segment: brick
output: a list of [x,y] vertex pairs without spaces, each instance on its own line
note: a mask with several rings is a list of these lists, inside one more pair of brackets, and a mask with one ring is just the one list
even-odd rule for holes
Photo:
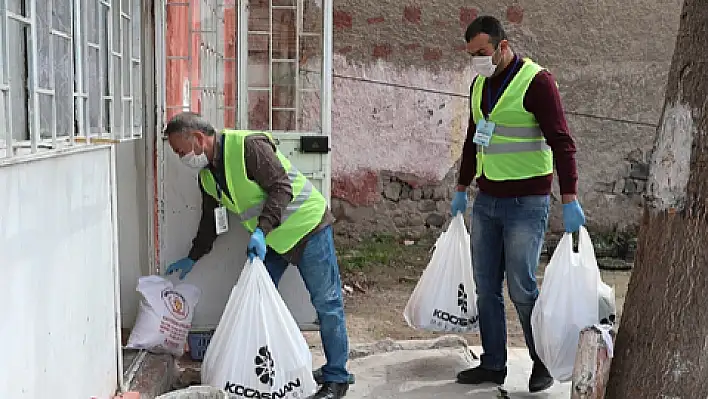
[[419,24],[421,21],[422,12],[420,7],[412,6],[405,6],[404,9],[404,20],[410,23]]
[[352,28],[353,24],[353,18],[351,14],[343,11],[334,11],[333,16],[333,24],[336,29],[348,29]]
[[438,60],[443,57],[442,56],[442,50],[438,48],[427,48],[427,46],[424,50],[423,59],[426,61],[433,61]]
[[507,20],[512,23],[518,24],[522,23],[524,10],[523,9],[520,5],[512,5],[507,7]]
[[372,52],[372,56],[375,58],[386,58],[391,55],[392,51],[392,47],[388,44],[381,44],[375,46]]
[[413,44],[408,44],[404,45],[404,49],[408,51],[411,51],[419,49],[421,46],[420,44],[416,43],[411,43]]
[[460,10],[460,24],[464,26],[466,26],[476,19],[478,15],[478,10],[475,8],[471,8],[461,7]]
[[380,17],[373,18],[369,18],[367,19],[367,23],[371,25],[372,24],[377,24],[385,22],[385,18],[382,16],[378,16]]
[[351,46],[347,46],[338,49],[335,51],[339,54],[343,54],[342,55],[350,53],[353,49],[353,47]]

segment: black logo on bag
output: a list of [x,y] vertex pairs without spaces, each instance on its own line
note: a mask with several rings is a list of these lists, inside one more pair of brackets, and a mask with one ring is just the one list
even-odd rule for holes
[[227,381],[224,388],[225,391],[230,394],[229,398],[237,398],[242,397],[246,398],[269,399],[275,399],[289,397],[297,398],[302,397],[304,393],[301,380],[298,378],[288,382],[280,388],[273,388],[275,380],[275,365],[274,360],[268,346],[258,348],[258,352],[254,359],[255,369],[255,373],[261,383],[270,387],[264,391],[257,388],[244,386],[243,384],[235,382]]
[[458,305],[463,313],[467,313],[468,309],[467,295],[465,291],[465,287],[464,284],[460,283],[458,287]]
[[270,385],[272,387],[274,383],[275,374],[274,363],[272,356],[267,346],[263,346],[258,350],[258,354],[255,358],[254,362],[256,367],[255,368],[255,372],[259,379],[261,383]]
[[460,283],[458,286],[457,295],[457,304],[463,314],[459,315],[454,315],[440,309],[435,309],[433,312],[433,323],[439,327],[451,331],[462,331],[477,323],[478,319],[478,314],[470,318],[462,317],[469,311],[468,302],[468,296],[466,292],[464,284]]

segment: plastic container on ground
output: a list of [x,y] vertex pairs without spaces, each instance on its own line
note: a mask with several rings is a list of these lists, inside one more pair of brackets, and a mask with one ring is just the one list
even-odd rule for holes
[[187,388],[167,393],[154,398],[157,399],[228,399],[228,394],[224,391],[214,387],[208,386],[193,386]]
[[190,357],[195,361],[199,361],[203,360],[204,355],[206,352],[209,343],[214,333],[214,330],[206,330],[204,331],[191,331],[188,335],[188,341]]

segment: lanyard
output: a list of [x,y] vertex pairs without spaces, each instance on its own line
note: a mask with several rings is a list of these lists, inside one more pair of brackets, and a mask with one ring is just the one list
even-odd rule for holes
[[222,198],[222,191],[218,182],[216,178],[214,178],[216,189],[218,197],[218,201],[221,206]]
[[487,98],[488,100],[487,105],[489,112],[485,115],[485,119],[489,119],[489,115],[490,115],[497,102],[501,96],[505,88],[519,61],[519,58],[517,57],[512,67],[507,74],[504,80],[498,90],[494,98],[494,102],[492,102],[491,89],[491,81],[487,81]]
[[[211,171],[215,184],[218,197],[218,201],[221,206],[222,200],[222,190],[219,183],[219,179],[217,178],[218,172],[215,166]],[[224,152],[225,136],[222,135],[220,142],[220,152],[222,163],[224,163]],[[225,169],[224,172],[225,174]]]

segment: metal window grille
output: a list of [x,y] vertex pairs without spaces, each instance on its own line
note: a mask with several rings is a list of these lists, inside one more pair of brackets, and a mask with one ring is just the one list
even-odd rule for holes
[[218,129],[224,128],[224,119],[231,120],[229,113],[235,115],[235,106],[225,98],[225,87],[235,78],[224,74],[226,62],[231,66],[236,62],[234,56],[226,53],[227,44],[225,38],[225,11],[235,8],[233,1],[197,0],[168,0],[166,4],[167,26],[166,38],[167,102],[167,119],[182,111],[192,111],[200,113]]
[[142,137],[142,100],[141,27],[141,0],[0,0],[0,115],[0,158],[10,158],[95,141],[111,141]]
[[168,0],[166,4],[165,55],[167,120],[179,112],[189,110],[201,113],[217,128],[235,128],[295,132],[321,132],[321,73],[323,54],[322,31],[322,4],[316,0],[227,0],[215,2],[211,0]]
[[318,74],[309,74],[309,70],[313,69],[319,72],[322,54],[321,42],[322,32],[321,17],[322,7],[311,0],[251,0],[247,9],[248,17],[246,54],[242,54],[247,60],[248,67],[246,81],[240,82],[247,87],[243,103],[248,109],[248,121],[244,124],[253,129],[263,129],[288,132],[321,131],[319,109],[319,97],[321,86]]

